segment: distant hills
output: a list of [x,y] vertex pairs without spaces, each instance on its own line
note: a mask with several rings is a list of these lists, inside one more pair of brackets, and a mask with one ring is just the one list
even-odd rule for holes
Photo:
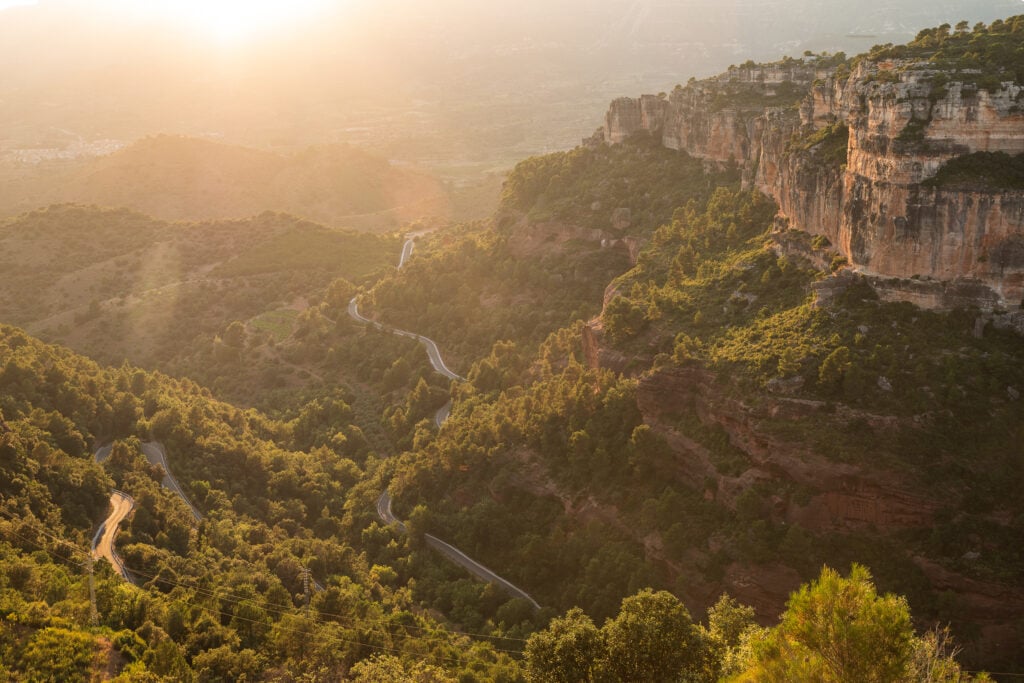
[[225,52],[190,35],[98,11],[94,1],[43,2],[5,12],[0,24],[0,64],[17,66],[0,71],[0,150],[44,146],[61,137],[130,141],[151,133],[172,131],[197,136],[214,130],[231,142],[254,146],[302,146],[332,139],[379,151],[389,159],[415,160],[456,177],[475,165],[482,170],[509,166],[525,156],[571,147],[604,110],[609,99],[625,92],[670,90],[675,83],[720,72],[731,63],[823,49],[860,53],[876,43],[909,41],[921,26],[995,20],[1019,11],[1019,0],[974,0],[931,2],[892,0],[769,3],[671,2],[664,0],[496,0],[487,4],[463,0],[320,3],[333,7],[310,25],[278,34],[245,50]]
[[81,161],[55,161],[36,164],[7,164],[0,168],[0,214],[12,215],[54,203],[68,202],[127,207],[167,221],[244,218],[266,211],[280,211],[329,225],[367,230],[391,229],[421,217],[446,217],[450,208],[443,184],[427,174],[397,167],[384,159],[345,145],[316,146],[294,153],[282,154],[183,136],[159,135],[143,139],[110,155]]
[[[51,341],[62,343],[105,363],[118,364],[124,361],[194,376],[212,383],[226,375],[241,383],[246,373],[259,373],[264,355],[267,364],[286,369],[271,341],[290,336],[312,301],[318,301],[332,282],[359,283],[397,261],[400,243],[397,237],[338,230],[270,211],[248,219],[169,223],[128,210],[59,204],[0,222],[0,320],[20,326]],[[226,350],[218,338],[236,320],[235,342]],[[238,356],[245,347],[254,355],[243,364]],[[281,377],[274,382],[287,386],[289,379]]]

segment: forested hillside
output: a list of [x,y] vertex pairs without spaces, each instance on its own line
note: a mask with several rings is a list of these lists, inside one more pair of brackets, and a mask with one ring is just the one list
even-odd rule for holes
[[[565,609],[577,605],[596,617],[612,616],[622,598],[647,585],[672,590],[698,609],[708,608],[723,589],[754,605],[762,619],[778,615],[788,592],[817,575],[822,565],[867,564],[883,588],[906,594],[919,619],[952,624],[977,660],[1019,665],[1017,650],[999,639],[1020,637],[1013,625],[1024,603],[995,596],[1020,595],[1024,562],[1014,541],[1024,531],[1014,491],[1020,470],[1022,361],[1019,337],[971,311],[922,312],[907,304],[885,304],[835,257],[827,241],[773,227],[774,205],[762,195],[723,188],[694,194],[667,217],[655,214],[618,234],[643,241],[634,266],[607,285],[600,317],[563,328],[535,347],[539,327],[503,327],[505,339],[469,368],[451,419],[436,438],[403,455],[391,487],[397,509],[407,514],[421,504],[424,527],[500,568],[546,603]],[[432,284],[430,272],[449,273],[461,247],[457,244],[420,251],[422,262],[377,286],[377,302],[416,298],[421,320],[459,349],[467,349],[473,327],[436,321],[474,320],[480,303]],[[544,206],[586,201],[561,172],[570,162],[554,156],[517,167],[506,187],[548,187],[535,201]],[[476,242],[556,244],[562,226],[529,218],[540,209],[520,203],[523,213],[479,234]],[[532,256],[524,253],[482,261],[478,273],[512,272],[529,267]],[[561,305],[558,290],[533,304],[536,314]],[[649,155],[643,142],[616,147],[615,155]],[[600,234],[584,239],[575,253],[600,249]]]
[[[1024,503],[1020,498],[1024,433],[1024,345],[1003,310],[927,310],[884,300],[883,283],[854,271],[830,240],[789,228],[772,199],[743,185],[736,164],[701,161],[639,133],[611,147],[591,140],[577,149],[525,160],[512,171],[493,219],[434,231],[407,225],[409,237],[350,232],[271,212],[244,219],[172,224],[123,209],[57,205],[0,222],[0,654],[0,678],[14,680],[459,682],[693,681],[964,682],[989,680],[979,669],[1024,673]],[[126,575],[87,559],[115,492],[134,504],[115,542]],[[837,128],[790,140],[838,162]],[[516,595],[463,569],[474,561],[526,591]],[[956,184],[978,169],[974,158],[937,180]]]
[[[400,246],[399,238],[336,230],[281,214],[266,213],[246,220],[196,223],[165,223],[128,210],[62,205],[34,211],[0,223],[0,260],[5,276],[0,284],[0,320],[21,326],[46,340],[61,342],[101,362],[118,365],[124,361],[190,377],[248,405],[261,400],[271,389],[323,386],[325,373],[337,373],[338,362],[326,364],[329,348],[321,348],[320,337],[331,333],[337,339],[358,332],[340,316],[337,326],[322,319],[314,309],[327,298],[346,299],[357,283],[371,281],[395,264]],[[317,339],[314,352],[305,348]]]
[[691,199],[706,197],[713,185],[738,183],[738,176],[728,170],[705,175],[701,161],[653,145],[649,137],[640,136],[628,147],[582,147],[570,152],[529,159],[519,164],[505,183],[501,204],[493,223],[467,226],[419,248],[424,257],[374,287],[366,299],[367,309],[389,322],[410,327],[437,339],[463,369],[488,353],[495,342],[508,339],[534,347],[551,332],[599,313],[602,293],[609,281],[628,269],[641,240]]
[[[295,421],[279,422],[217,402],[196,384],[132,369],[106,370],[79,356],[37,342],[12,327],[0,328],[0,492],[0,609],[5,617],[0,632],[2,675],[18,680],[84,680],[93,675],[121,673],[124,681],[278,679],[289,676],[333,680],[347,672],[357,680],[383,680],[410,670],[445,681],[463,673],[470,680],[514,680],[519,667],[502,650],[502,639],[464,637],[448,631],[416,603],[403,577],[361,541],[376,491],[365,488],[376,466],[343,398],[328,406],[310,405]],[[89,628],[89,592],[84,563],[92,530],[103,515],[111,486],[133,495],[137,510],[117,543],[137,587],[125,583],[103,563],[97,566],[96,595],[99,628]],[[139,454],[139,438],[161,440],[203,519],[197,524],[179,499],[158,485],[160,473]],[[113,452],[101,467],[92,460],[93,444],[113,441]],[[308,567],[318,585],[306,609],[302,567]],[[405,545],[400,537],[380,528],[395,553]]]
[[[348,406],[335,400],[327,422],[307,414],[286,424],[215,401],[197,385],[129,368],[106,370],[79,356],[37,342],[13,327],[0,329],[0,615],[0,674],[11,680],[211,681],[216,680],[490,681],[671,680],[682,674],[694,680],[788,678],[839,680],[853,676],[913,676],[915,680],[969,680],[952,659],[944,631],[915,635],[906,603],[899,597],[877,594],[867,571],[855,566],[848,579],[828,570],[793,598],[780,626],[771,630],[756,626],[753,610],[723,596],[707,614],[707,626],[696,624],[683,604],[669,592],[644,590],[625,600],[600,629],[577,608],[526,639],[541,623],[520,600],[504,601],[489,590],[450,576],[421,548],[418,530],[404,536],[367,520],[379,484],[378,463],[347,420]],[[112,486],[134,497],[136,511],[117,542],[133,583],[126,583],[103,562],[88,574],[87,541]],[[140,456],[140,437],[161,440],[203,518],[195,520],[180,499],[157,484],[163,472]],[[113,439],[110,455],[100,466],[91,458],[92,444]],[[423,577],[435,577],[434,610],[424,610]],[[829,653],[832,646],[872,655],[837,661]],[[855,629],[831,630],[838,615],[854,616]],[[439,620],[439,610],[463,622],[457,631]],[[325,446],[312,447],[313,439],[332,433]],[[473,624],[482,606],[494,615]],[[945,678],[922,678],[938,670]]]

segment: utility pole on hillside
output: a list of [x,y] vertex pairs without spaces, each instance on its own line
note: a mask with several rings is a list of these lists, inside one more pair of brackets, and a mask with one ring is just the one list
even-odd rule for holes
[[305,615],[308,620],[309,615],[310,601],[310,577],[311,579],[310,571],[307,567],[303,566],[302,569],[303,584],[305,600]]
[[96,599],[94,569],[93,557],[90,552],[86,558],[90,598],[90,624],[95,628],[99,623]]

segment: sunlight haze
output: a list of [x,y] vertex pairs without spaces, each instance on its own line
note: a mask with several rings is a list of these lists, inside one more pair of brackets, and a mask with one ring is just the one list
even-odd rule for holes
[[806,682],[1005,683],[1024,679],[1024,12],[1020,0],[0,0],[0,681],[328,683]]
[[142,18],[155,18],[197,30],[220,42],[236,42],[257,38],[260,34],[291,29],[297,24],[315,18],[332,4],[325,0],[159,0],[140,3],[132,0],[109,0],[128,16],[135,15]]
[[770,4],[694,0],[685,4],[655,0],[495,0],[485,3],[462,0],[342,0],[261,0],[257,2],[238,0],[41,0],[31,5],[0,0],[6,8],[0,21],[0,114],[7,123],[0,131],[0,149],[64,147],[70,140],[115,140],[119,145],[156,132],[201,135],[249,145],[296,147],[324,140],[357,144],[396,158],[441,167],[471,164],[482,170],[506,167],[525,155],[570,147],[598,122],[608,100],[626,91],[665,92],[693,77],[705,77],[747,59],[771,60],[809,50],[860,52],[878,43],[905,41],[922,26],[960,20],[989,21],[1019,8],[1018,0],[922,3],[917,0],[867,0],[856,4],[802,0]]

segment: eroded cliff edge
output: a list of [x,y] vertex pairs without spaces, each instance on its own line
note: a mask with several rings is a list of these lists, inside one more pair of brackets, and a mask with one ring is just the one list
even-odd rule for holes
[[[756,242],[790,265],[800,263],[816,273],[804,285],[803,311],[840,336],[796,355],[818,361],[785,370],[781,359],[813,336],[811,324],[788,325],[795,308],[772,308],[767,298],[783,286],[766,282],[750,258],[726,262],[734,275],[717,298],[706,295],[718,275],[690,259],[688,234],[706,235],[708,224],[680,212],[647,249],[662,249],[661,261],[642,251],[639,269],[608,287],[603,314],[581,330],[585,362],[634,377],[643,424],[667,443],[657,480],[690,484],[709,505],[785,535],[786,540],[769,553],[732,556],[708,581],[768,613],[779,609],[812,547],[830,562],[862,561],[915,584],[914,604],[930,604],[932,622],[953,621],[974,661],[1018,661],[1022,646],[1018,508],[1012,491],[975,506],[975,491],[987,474],[1015,479],[1020,470],[1019,336],[1024,285],[1024,16],[990,27],[930,29],[910,46],[886,46],[854,60],[821,56],[766,65],[747,64],[705,81],[693,80],[670,93],[615,100],[593,144],[640,148],[647,137],[716,168],[738,171],[745,185],[771,197],[780,212],[769,242],[761,232]],[[827,355],[849,352],[853,371],[873,370],[838,393],[825,388]],[[931,58],[924,44],[941,40],[1003,48],[1002,57]],[[710,536],[708,544],[685,549],[702,560],[686,570],[686,599],[698,605],[709,596],[691,579],[721,547],[737,548]],[[886,303],[896,299],[939,310],[976,307],[1009,315],[925,311]],[[970,345],[980,358],[1014,358],[1008,366],[972,367],[964,350]],[[724,227],[697,245],[706,251],[727,250],[728,232]],[[760,352],[775,338],[779,357],[767,360]],[[643,540],[650,549],[672,534],[658,532]],[[966,400],[975,377],[991,383]],[[771,322],[750,328],[749,309]],[[721,354],[723,340],[738,342],[736,354]],[[945,534],[968,519],[977,530]],[[899,328],[890,342],[873,336]],[[924,362],[936,372],[910,372]],[[947,598],[957,603],[951,612],[940,605]],[[771,206],[758,225],[770,224]]]
[[[643,130],[655,136],[666,147],[680,150],[718,166],[738,164],[746,185],[756,187],[778,202],[783,225],[826,237],[855,270],[886,284],[878,290],[884,298],[908,300],[927,308],[950,308],[966,304],[989,310],[1019,310],[1024,292],[1024,190],[995,187],[989,182],[935,182],[942,168],[952,160],[979,153],[1024,154],[1024,88],[1012,81],[978,83],[972,69],[951,71],[919,59],[862,58],[852,63],[825,66],[822,59],[734,67],[720,76],[679,86],[668,95],[613,100],[598,138],[613,145]],[[913,286],[898,287],[899,279],[914,279]]]

